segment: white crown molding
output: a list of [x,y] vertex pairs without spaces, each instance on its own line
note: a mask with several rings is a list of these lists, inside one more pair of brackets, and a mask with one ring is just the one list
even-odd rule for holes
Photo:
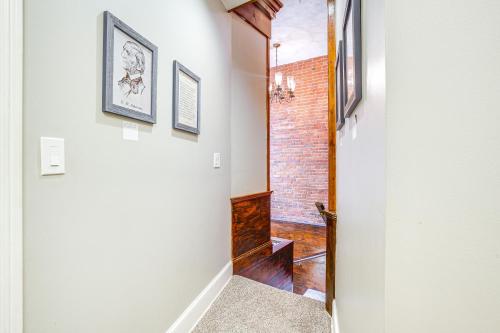
[[170,327],[166,333],[180,333],[191,332],[225,287],[232,277],[232,263],[230,260],[222,269],[201,292]]
[[23,53],[23,0],[0,0],[0,145],[0,333],[23,333],[23,282],[22,225],[22,101]]

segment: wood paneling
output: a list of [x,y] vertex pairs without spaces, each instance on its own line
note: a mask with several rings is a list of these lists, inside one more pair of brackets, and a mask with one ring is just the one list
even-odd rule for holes
[[251,250],[270,242],[270,197],[272,192],[264,192],[260,193],[231,199],[232,207],[232,253],[234,259]]
[[271,38],[271,21],[275,16],[278,11],[282,8],[283,4],[278,0],[256,0],[251,2],[246,3],[231,10],[233,12],[239,16],[247,22],[258,31],[268,38]]
[[259,282],[264,283],[283,290],[292,291],[293,287],[293,241],[277,238],[273,238],[272,243],[260,248],[258,251],[244,255],[233,261],[233,272],[234,274],[243,276]]
[[271,240],[270,202],[272,192],[265,192],[231,199],[232,207],[232,235],[233,273],[282,289],[291,291],[293,287],[293,241],[278,238]]
[[323,211],[322,214],[326,217],[327,229],[327,244],[326,267],[326,309],[332,316],[332,303],[335,296],[335,276],[336,264],[335,260],[336,256],[336,235],[337,217],[335,213],[327,211]]

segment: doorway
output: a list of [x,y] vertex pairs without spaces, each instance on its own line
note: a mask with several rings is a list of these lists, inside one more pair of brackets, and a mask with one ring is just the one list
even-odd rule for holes
[[331,101],[330,63],[330,51],[328,39],[333,37],[333,47],[335,43],[335,36],[329,28],[330,17],[329,6],[333,6],[333,1],[319,0],[302,1],[298,0],[284,0],[282,8],[272,23],[272,37],[270,43],[270,79],[269,92],[270,96],[269,119],[269,176],[270,188],[273,192],[271,212],[272,223],[271,228],[272,236],[294,240],[294,292],[325,302],[327,288],[326,275],[327,227],[315,204],[321,202],[330,209],[334,209],[335,171],[335,124],[330,117]]

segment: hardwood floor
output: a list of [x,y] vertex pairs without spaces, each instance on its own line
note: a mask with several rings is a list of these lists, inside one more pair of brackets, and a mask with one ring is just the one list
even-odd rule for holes
[[[293,240],[294,242],[294,261],[326,251],[326,226],[276,221],[272,221],[271,226],[271,236],[276,237]],[[308,288],[325,292],[325,280],[326,276],[325,263],[325,255],[317,258],[294,263],[293,274],[294,293],[303,295]]]

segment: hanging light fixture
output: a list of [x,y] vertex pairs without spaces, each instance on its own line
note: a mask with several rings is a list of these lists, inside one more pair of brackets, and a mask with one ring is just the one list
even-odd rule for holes
[[[286,102],[291,102],[295,96],[294,93],[296,86],[295,80],[293,76],[286,76],[286,87],[283,86],[283,73],[279,72],[275,72],[274,79],[274,83],[272,82],[270,83],[269,90],[270,98],[271,102],[277,102],[281,103]],[[272,45],[276,51],[276,65],[275,69],[277,70],[278,64],[278,48],[281,46],[278,42]]]

